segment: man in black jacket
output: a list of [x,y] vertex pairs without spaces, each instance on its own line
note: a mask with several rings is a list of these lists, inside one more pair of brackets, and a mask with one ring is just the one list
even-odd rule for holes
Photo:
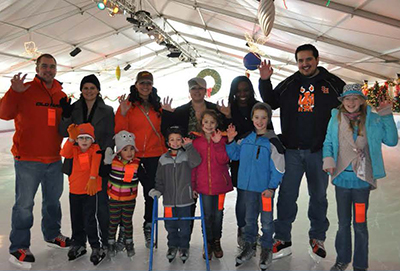
[[279,191],[277,206],[277,217],[275,223],[274,260],[291,254],[291,232],[292,224],[295,220],[298,208],[296,203],[299,193],[300,182],[305,172],[307,180],[310,198],[309,202],[308,215],[311,226],[309,233],[310,244],[313,252],[319,257],[326,258],[324,243],[329,225],[329,221],[326,216],[328,203],[327,202],[326,191],[328,183],[328,176],[322,169],[322,149],[327,127],[331,114],[331,109],[339,105],[338,97],[341,93],[345,82],[322,67],[318,67],[319,59],[319,52],[312,44],[303,44],[296,49],[295,56],[299,70],[273,89],[270,79],[273,72],[272,67],[264,61],[261,65],[259,86],[264,100],[274,109],[280,108],[281,127],[282,131],[281,139],[286,149],[285,158],[286,170]]

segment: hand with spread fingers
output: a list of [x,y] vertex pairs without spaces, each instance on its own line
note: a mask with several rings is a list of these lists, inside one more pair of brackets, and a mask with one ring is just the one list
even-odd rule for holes
[[163,99],[162,108],[162,109],[170,112],[174,112],[174,110],[176,109],[172,108],[172,103],[173,99],[168,96],[167,97]]
[[74,110],[74,105],[71,105],[71,98],[65,97],[64,97],[59,100],[59,103],[63,111],[62,113],[62,117],[65,118],[70,118],[72,114],[73,108]]
[[121,115],[126,116],[127,113],[132,106],[131,102],[129,100],[129,94],[127,97],[126,94],[124,94],[119,97],[120,108],[121,110]]
[[230,119],[231,117],[231,107],[229,103],[228,102],[227,106],[224,105],[224,101],[222,99],[221,104],[222,105],[219,105],[219,101],[217,101],[217,107],[220,112],[225,115],[226,118]]
[[24,81],[26,78],[27,74],[25,74],[21,79],[21,74],[23,73],[19,73],[15,75],[14,75],[12,79],[11,80],[11,88],[15,91],[21,93],[26,91],[30,86],[31,85],[24,85]]
[[264,80],[270,79],[273,73],[273,69],[271,65],[270,61],[266,62],[266,60],[265,60],[261,62],[258,68],[260,73],[260,77],[263,81]]

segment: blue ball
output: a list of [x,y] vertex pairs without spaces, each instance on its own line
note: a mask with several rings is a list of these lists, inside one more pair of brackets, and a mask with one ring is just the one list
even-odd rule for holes
[[261,59],[260,55],[256,53],[251,52],[247,54],[243,59],[244,66],[249,70],[256,70],[260,64],[261,63]]

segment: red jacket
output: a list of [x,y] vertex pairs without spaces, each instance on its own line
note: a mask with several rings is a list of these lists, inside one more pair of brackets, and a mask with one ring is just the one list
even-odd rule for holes
[[62,110],[59,104],[59,100],[66,95],[62,90],[61,84],[56,80],[54,80],[52,88],[48,90],[39,77],[35,77],[33,81],[24,84],[30,86],[25,92],[19,93],[10,88],[5,95],[0,101],[0,118],[4,120],[9,120],[14,119],[16,130],[13,139],[13,145],[11,151],[16,159],[26,161],[36,161],[46,163],[52,163],[60,160],[60,148],[62,140],[62,136],[58,133],[58,127],[60,122]]
[[161,118],[160,113],[157,112],[152,108],[149,110],[148,115],[154,126],[159,136],[155,133],[149,122],[139,107],[140,106],[137,102],[129,109],[125,117],[121,114],[119,107],[115,116],[115,135],[122,130],[125,130],[134,134],[135,136],[135,143],[138,150],[136,156],[140,158],[154,157],[158,157],[166,152],[166,148],[164,138],[161,132]]
[[231,179],[228,170],[228,166],[229,158],[225,149],[226,137],[222,137],[219,143],[214,143],[211,139],[209,143],[206,138],[201,135],[193,140],[193,145],[201,157],[201,164],[192,170],[192,189],[202,194],[209,195],[217,195],[226,193],[233,190]]
[[67,140],[62,149],[60,153],[63,157],[73,159],[72,173],[69,177],[69,188],[71,194],[79,194],[77,195],[87,194],[86,187],[90,177],[94,177],[97,178],[98,187],[97,191],[101,191],[101,183],[102,179],[98,174],[102,156],[102,155],[96,152],[100,150],[99,145],[93,143],[88,150],[84,153],[81,151],[79,146],[73,145],[73,143]]

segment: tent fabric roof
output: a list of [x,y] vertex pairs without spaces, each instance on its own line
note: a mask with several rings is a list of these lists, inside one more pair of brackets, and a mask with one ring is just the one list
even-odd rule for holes
[[[118,64],[122,69],[129,63],[132,68],[127,71],[122,70],[123,76],[117,84],[130,85],[139,70],[146,69],[157,75],[174,76],[181,71],[194,68],[192,64],[165,56],[169,53],[165,46],[159,45],[147,35],[134,31],[131,23],[126,20],[127,15],[120,14],[110,17],[106,10],[99,10],[94,0],[35,0],[29,1],[5,0],[0,3],[0,75],[2,76],[0,93],[4,93],[9,85],[9,79],[17,72],[29,73],[32,78],[34,74],[34,64],[30,55],[24,55],[24,42],[34,41],[39,51],[53,54],[58,62],[58,80],[78,85],[83,76],[89,73],[98,73],[102,75],[102,84],[116,84],[115,69]],[[331,1],[315,0],[275,0],[275,20],[273,29],[265,44],[259,46],[266,59],[270,59],[274,69],[273,81],[275,85],[289,75],[298,69],[293,55],[296,47],[305,43],[315,44],[320,53],[320,65],[339,76],[347,82],[360,82],[365,79],[370,82],[394,79],[400,70],[400,0],[335,0]],[[196,69],[210,68],[230,70],[238,74],[244,74],[243,57],[249,51],[245,38],[246,34],[256,39],[264,35],[258,23],[257,14],[258,0],[124,0],[139,10],[148,11],[154,21],[178,43],[192,52],[196,57]],[[68,55],[76,46],[83,51],[75,57]]]

